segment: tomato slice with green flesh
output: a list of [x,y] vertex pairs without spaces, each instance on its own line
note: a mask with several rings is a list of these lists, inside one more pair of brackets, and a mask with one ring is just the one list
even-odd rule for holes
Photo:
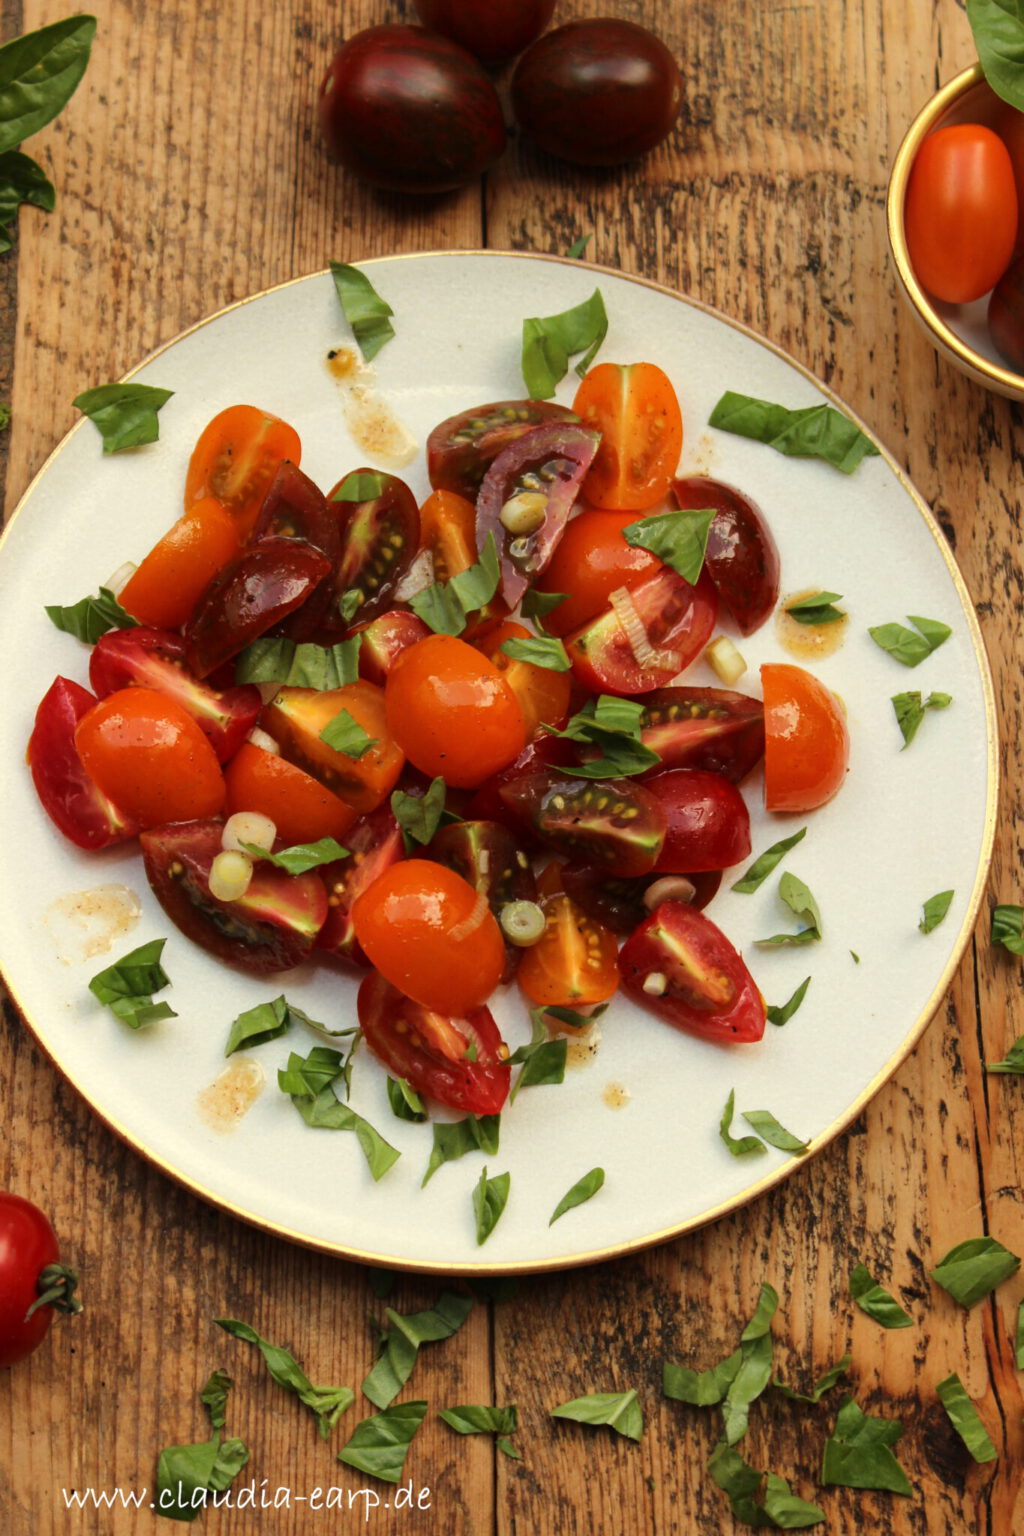
[[134,837],[139,825],[111,802],[90,777],[74,744],[77,725],[98,702],[91,693],[73,680],[57,677],[38,707],[26,755],[40,803],[56,827],[76,846],[93,851]]
[[522,712],[527,741],[533,740],[544,723],[561,729],[568,719],[572,682],[570,672],[560,672],[506,654],[502,648],[508,640],[534,638],[533,633],[523,625],[503,619],[474,634],[472,644],[497,667],[514,693]]
[[280,418],[249,405],[237,405],[220,412],[204,429],[192,453],[186,478],[185,499],[186,510],[202,497],[213,496],[231,513],[242,541],[247,539],[256,521],[262,501],[282,461],[289,460],[298,466],[301,458],[301,442],[295,430]]
[[[593,461],[600,440],[597,433],[572,424],[556,423],[536,428],[518,438],[495,458],[483,478],[477,500],[476,543],[480,551],[492,533],[501,557],[501,596],[510,608],[515,607],[534,578],[545,569],[554,552],[587,471]],[[507,530],[502,520],[503,510],[512,498],[535,497],[543,519],[533,533],[519,534]]]
[[74,742],[84,768],[103,793],[140,827],[151,827],[170,822],[208,818],[222,811],[225,795],[224,777],[212,747],[193,717],[173,699],[150,688],[134,686],[110,694],[96,702],[75,728]]
[[[440,827],[427,848],[428,857],[452,869],[484,896],[500,926],[503,909],[516,901],[537,902],[537,887],[532,866],[510,829],[497,821],[467,820]],[[507,960],[500,980],[508,981],[514,973],[524,951],[512,943],[502,929]]]
[[[278,743],[283,756],[357,811],[365,813],[376,808],[394,788],[404,763],[404,755],[388,729],[383,691],[367,681],[360,680],[337,689],[322,691],[283,686],[263,711],[263,726]],[[323,738],[323,732],[345,711],[372,742],[357,758],[332,747]]]
[[765,803],[767,810],[781,812],[802,812],[816,809],[834,797],[844,782],[849,760],[850,740],[844,713],[836,696],[804,668],[789,664],[764,664],[761,669],[765,706]]
[[600,447],[583,485],[585,500],[596,508],[640,512],[655,506],[666,494],[679,462],[683,439],[682,417],[675,391],[665,372],[650,362],[627,365],[604,363],[590,369],[577,391],[573,406],[584,425],[600,433]]
[[729,690],[682,686],[659,689],[637,700],[644,705],[642,744],[660,756],[661,764],[642,777],[649,779],[653,774],[676,768],[705,769],[740,783],[761,760],[764,754],[764,707],[760,700]]
[[656,796],[665,812],[667,823],[665,842],[654,872],[687,874],[726,869],[749,857],[751,846],[749,815],[745,801],[734,784],[719,774],[698,769],[673,769],[646,780],[646,787]]
[[537,834],[542,843],[557,853],[596,865],[607,875],[622,877],[643,875],[655,868],[665,842],[667,819],[663,807],[651,790],[630,780],[586,780],[570,778],[551,770],[511,780],[500,788],[499,795],[509,809]]
[[340,554],[340,533],[336,517],[322,491],[290,460],[280,465],[261,503],[252,535],[253,542],[279,537],[299,540],[320,550],[334,567]]
[[379,687],[383,687],[393,664],[402,651],[431,634],[429,627],[412,611],[401,609],[390,609],[353,631],[362,635],[358,659],[359,673],[361,677]]
[[206,820],[172,825],[143,832],[140,837],[147,879],[166,914],[186,936],[216,957],[256,975],[292,969],[308,956],[327,912],[327,892],[317,870],[293,876],[262,861],[255,865],[252,880],[243,897],[231,902],[218,901],[209,891],[209,872],[214,859],[221,850],[222,822]]
[[[380,489],[374,497],[358,502],[338,499],[338,493],[353,476],[346,476],[328,495],[340,523],[341,553],[333,579],[331,604],[320,622],[320,633],[328,638],[342,635],[353,623],[366,621],[392,606],[395,589],[408,570],[419,547],[419,514],[414,495],[399,477],[362,468],[353,474],[371,478]],[[338,605],[344,598],[352,607],[351,615],[346,618]]]
[[300,607],[330,570],[330,563],[323,552],[300,540],[270,536],[245,550],[213,579],[196,606],[185,627],[186,655],[190,669],[202,679]]
[[328,914],[317,940],[317,946],[333,955],[348,967],[366,969],[371,965],[358,943],[352,918],[352,909],[356,900],[382,874],[405,856],[404,841],[401,829],[389,804],[384,804],[356,822],[344,840],[349,856],[323,867],[322,874],[328,893]]
[[372,972],[362,981],[357,1000],[359,1022],[368,1048],[393,1076],[405,1079],[417,1093],[458,1112],[480,1116],[500,1113],[507,1099],[511,1077],[508,1049],[488,1008],[481,1006],[456,1017],[430,1009],[410,999],[380,975]]
[[255,726],[263,702],[258,688],[248,684],[220,690],[191,676],[185,664],[186,643],[181,636],[169,631],[140,626],[126,629],[113,630],[100,637],[90,657],[89,678],[99,698],[132,685],[147,687],[171,697],[196,720],[223,765],[233,756]]
[[619,989],[618,946],[614,932],[584,911],[562,888],[559,867],[550,865],[541,878],[542,891],[541,902],[545,917],[545,930],[537,943],[523,950],[517,974],[519,987],[535,1005],[547,1007],[585,1008],[606,1001]]
[[[634,879],[611,879],[594,867],[583,865],[563,865],[561,873],[562,882],[568,895],[589,915],[617,934],[629,935],[650,915],[650,909],[644,900],[648,888],[665,877],[658,873]],[[685,878],[694,891],[689,903],[699,910],[707,906],[720,887],[722,876],[721,871],[690,872]]]
[[538,426],[554,422],[578,422],[575,412],[552,402],[521,400],[492,403],[461,412],[439,423],[427,438],[427,462],[430,484],[436,490],[451,491],[471,501],[475,501],[486,471],[495,458],[515,441]]
[[550,563],[534,584],[538,592],[566,594],[566,599],[544,617],[544,628],[552,635],[563,637],[584,624],[605,608],[612,592],[622,587],[629,589],[661,569],[662,561],[647,550],[627,544],[622,531],[637,520],[637,512],[583,510],[569,520]]
[[619,963],[623,989],[634,1002],[673,1025],[717,1043],[748,1043],[762,1039],[766,1021],[764,1002],[740,955],[721,931],[704,914],[688,904],[669,900],[658,907],[635,931],[620,950]]
[[704,573],[694,587],[666,565],[656,574],[645,579],[624,594],[625,623],[613,604],[565,640],[576,680],[590,692],[631,696],[663,687],[697,658],[712,635],[717,615],[717,594]]
[[574,744],[557,737],[543,734],[528,743],[513,763],[493,774],[474,792],[465,812],[470,819],[498,821],[520,832],[524,830],[524,820],[512,810],[501,797],[500,791],[503,785],[541,771],[575,765],[577,761]]
[[172,630],[180,630],[188,620],[196,604],[214,576],[238,554],[241,542],[238,526],[231,514],[215,497],[207,496],[195,502],[158,542],[138,566],[119,594],[119,602],[140,624]]
[[357,812],[309,775],[277,754],[245,741],[224,768],[226,790],[225,817],[241,812],[257,812],[271,819],[283,844],[290,846],[332,837],[347,847],[347,834],[357,819]]
[[715,514],[709,530],[704,566],[718,593],[720,599],[745,636],[757,630],[770,616],[779,598],[780,562],[777,546],[762,513],[752,500],[734,487],[706,476],[690,476],[672,481],[672,495],[680,510],[713,509]]

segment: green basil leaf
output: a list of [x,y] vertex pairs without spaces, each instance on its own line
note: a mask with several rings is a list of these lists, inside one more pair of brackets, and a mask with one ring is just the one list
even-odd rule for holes
[[542,1006],[531,1011],[531,1020],[536,1028],[537,1020],[553,1020],[575,1030],[586,1028],[605,1013],[609,1004],[603,1003],[593,1007],[589,1014],[556,1005]]
[[808,828],[804,827],[791,836],[772,845],[747,869],[741,879],[733,884],[731,889],[744,894],[756,891],[785,855],[805,837]]
[[944,693],[933,692],[925,700],[919,691],[910,691],[893,696],[891,700],[898,725],[904,740],[903,751],[911,744],[928,710],[945,709],[953,702],[951,696]]
[[338,1454],[338,1460],[367,1474],[391,1483],[399,1483],[408,1449],[426,1414],[428,1406],[426,1400],[416,1400],[393,1405],[382,1412],[360,1421],[346,1445]]
[[378,471],[368,470],[355,470],[346,475],[333,491],[330,498],[331,502],[345,502],[362,503],[378,500],[384,493],[391,477]]
[[840,1405],[833,1434],[825,1443],[821,1477],[823,1483],[848,1487],[888,1491],[910,1496],[913,1488],[891,1449],[903,1434],[901,1422],[867,1415],[847,1396]]
[[917,632],[895,622],[869,628],[868,632],[877,645],[905,666],[916,667],[952,635],[951,627],[941,622],[918,616],[908,616]]
[[406,840],[407,851],[411,853],[413,844],[427,845],[432,840],[440,825],[444,813],[447,788],[442,777],[435,777],[423,796],[413,796],[397,789],[391,794],[390,805]]
[[863,1264],[857,1264],[851,1273],[850,1278],[851,1295],[860,1309],[886,1329],[893,1329],[913,1326],[913,1320],[889,1292],[877,1283]]
[[513,659],[525,661],[533,665],[557,672],[568,672],[571,668],[571,663],[561,639],[547,636],[512,638],[504,642],[500,648],[503,653]]
[[72,96],[86,69],[97,23],[92,15],[75,15],[15,38],[0,47],[0,154],[14,148],[55,118]]
[[1024,18],[1017,0],[967,0],[967,15],[972,31],[975,46],[986,80],[996,94],[1019,110],[1024,111]]
[[570,357],[580,353],[585,354],[575,368],[581,378],[590,366],[607,333],[608,320],[602,294],[597,288],[589,299],[562,313],[544,318],[531,318],[523,321],[521,365],[527,392],[531,399],[547,399],[554,395],[557,385],[567,373]]
[[100,637],[111,629],[136,627],[138,623],[120,604],[109,589],[101,587],[98,596],[85,598],[71,606],[47,605],[45,611],[57,629],[71,634],[91,646],[96,644]]
[[736,1138],[730,1132],[735,1109],[735,1091],[731,1089],[720,1119],[719,1133],[722,1140],[731,1154],[736,1157],[761,1153],[766,1150],[765,1144],[757,1137],[747,1136]]
[[604,1186],[605,1176],[603,1168],[595,1167],[575,1182],[557,1204],[549,1221],[549,1226],[570,1210],[590,1200]]
[[578,238],[569,248],[566,253],[566,259],[579,260],[583,258],[588,244],[593,237],[593,233],[589,233]]
[[380,1356],[362,1383],[363,1394],[379,1408],[388,1408],[412,1374],[421,1344],[444,1340],[450,1337],[462,1326],[475,1304],[471,1297],[445,1292],[439,1298],[435,1308],[404,1316],[389,1308],[386,1313],[388,1324],[382,1335]]
[[79,394],[71,404],[90,418],[101,434],[104,454],[110,454],[154,442],[159,438],[158,412],[174,392],[137,383],[124,383],[99,386]]
[[285,637],[261,636],[240,653],[235,662],[236,683],[253,683],[274,682],[285,686],[310,688],[319,691],[331,691],[355,682],[358,677],[358,658],[363,636],[357,635],[327,648],[309,642],[297,643]]
[[521,1046],[509,1057],[510,1064],[522,1067],[510,1094],[510,1103],[514,1101],[521,1088],[532,1086],[561,1084],[564,1080],[567,1057],[567,1040],[563,1038],[550,1039],[543,1024],[534,1019],[533,1038],[529,1044]]
[[965,1308],[970,1308],[986,1297],[998,1285],[1016,1273],[1020,1266],[1020,1259],[992,1237],[982,1237],[962,1242],[949,1251],[931,1273],[931,1278]]
[[265,861],[294,875],[305,873],[312,869],[347,857],[349,852],[332,837],[324,837],[312,843],[294,845],[274,853],[250,843],[242,842],[242,848],[251,858]]
[[764,1110],[752,1110],[743,1112],[743,1117],[766,1142],[777,1149],[799,1156],[807,1152],[809,1143],[801,1140],[784,1128],[770,1111]]
[[28,156],[18,151],[11,150],[0,154],[0,225],[10,225],[16,217],[19,209],[24,203],[51,212],[55,205],[55,189],[39,165]]
[[948,890],[936,894],[923,903],[923,915],[919,925],[920,931],[924,934],[928,934],[941,923],[947,914],[951,903],[955,894],[955,890]]
[[[733,1516],[739,1521],[754,1527],[771,1526],[778,1529],[801,1529],[821,1523],[827,1518],[819,1507],[794,1496],[786,1479],[772,1473],[763,1474],[748,1465],[734,1448],[720,1441],[709,1461],[708,1468],[715,1482],[728,1495]],[[763,1503],[757,1503],[755,1498],[764,1479],[765,1486]]]
[[780,1027],[788,1023],[801,1005],[812,978],[808,976],[796,989],[784,1005],[778,1006],[770,1005],[766,1007],[766,1017],[769,1022]]
[[362,1150],[374,1182],[378,1182],[400,1157],[400,1152],[383,1138],[370,1123],[338,1099],[332,1087],[327,1086],[312,1098],[307,1095],[292,1095],[292,1101],[307,1124],[316,1129],[353,1131]]
[[349,1387],[314,1387],[295,1359],[288,1351],[265,1340],[249,1325],[234,1318],[217,1318],[215,1323],[231,1336],[258,1347],[271,1377],[277,1384],[294,1393],[304,1405],[313,1412],[321,1438],[325,1440],[338,1419],[355,1400],[355,1392]]
[[210,1491],[215,1492],[224,1492],[249,1460],[249,1450],[240,1439],[233,1437],[221,1441],[210,1477]]
[[415,613],[432,632],[456,637],[462,634],[466,627],[466,614],[457,596],[447,583],[435,583],[409,596],[409,605]]
[[819,458],[845,473],[852,473],[866,456],[878,455],[879,449],[850,419],[830,405],[824,404],[798,409],[793,409],[728,390],[722,396],[711,412],[708,423],[713,427],[762,442],[789,456]]
[[325,1088],[331,1085],[342,1071],[342,1054],[335,1048],[319,1045],[312,1048],[305,1058],[294,1052],[289,1054],[287,1067],[278,1071],[278,1084],[281,1091],[294,1096],[314,1097]]
[[428,1116],[419,1095],[404,1078],[393,1078],[390,1074],[387,1078],[387,1093],[390,1106],[396,1117],[403,1120],[416,1123],[426,1122]]
[[649,516],[623,527],[622,536],[627,544],[645,549],[659,558],[693,586],[698,580],[703,566],[710,527],[716,514],[714,509],[687,509]]
[[784,611],[800,623],[807,625],[823,625],[841,621],[848,616],[833,605],[840,600],[843,594],[821,591],[789,604]]
[[663,1363],[662,1385],[664,1395],[672,1399],[701,1407],[717,1405],[722,1401],[736,1376],[743,1361],[742,1352],[738,1349],[731,1355],[711,1368],[700,1372],[668,1362]]
[[515,1404],[505,1408],[483,1405],[460,1405],[439,1411],[439,1417],[459,1434],[493,1433],[505,1435],[515,1433],[518,1427],[518,1411]]
[[772,1363],[771,1322],[778,1305],[778,1295],[772,1286],[763,1282],[754,1314],[741,1336],[739,1366],[727,1389],[722,1405],[724,1433],[727,1445],[735,1445],[746,1432],[751,1404],[762,1394],[771,1379]]
[[118,961],[97,973],[89,982],[89,989],[100,1003],[110,1008],[123,1022],[136,1029],[158,1020],[177,1016],[167,1003],[153,1004],[152,994],[171,984],[160,962],[166,939],[151,940],[129,952]]
[[1013,954],[1024,955],[1024,907],[1011,904],[999,904],[992,909],[991,919],[990,942],[993,946],[1001,945]]
[[159,1454],[157,1465],[157,1508],[162,1516],[181,1522],[192,1522],[206,1507],[220,1447],[220,1436],[216,1435],[207,1442],[166,1447]]
[[586,778],[629,777],[657,766],[661,760],[658,754],[643,745],[641,739],[645,716],[644,706],[634,700],[602,694],[569,719],[562,731],[550,726],[543,727],[548,734],[600,749],[601,755],[578,766],[561,769],[566,775]]
[[224,1053],[226,1058],[240,1049],[252,1047],[280,1038],[289,1030],[293,1021],[292,1014],[283,994],[272,1001],[259,1004],[239,1014],[232,1024]]
[[389,319],[395,313],[376,291],[364,273],[354,266],[333,261],[329,265],[341,306],[365,361],[369,362],[396,333]]
[[819,1403],[823,1395],[834,1387],[847,1372],[852,1362],[852,1355],[846,1354],[814,1382],[810,1394],[803,1394],[787,1386],[777,1377],[773,1378],[772,1385],[789,1399],[815,1405]]
[[452,576],[448,584],[467,614],[480,611],[494,597],[501,580],[501,566],[494,533],[489,531],[476,562],[465,570]]
[[522,599],[521,610],[523,617],[532,621],[539,630],[543,631],[543,620],[551,612],[567,600],[569,594],[559,593],[542,593],[532,587],[527,589]]
[[957,1373],[953,1373],[937,1384],[936,1391],[954,1428],[976,1463],[990,1462],[998,1459],[997,1451],[982,1422],[975,1406],[969,1397]]
[[471,1151],[481,1151],[490,1156],[495,1155],[499,1148],[500,1114],[480,1117],[470,1115],[459,1121],[451,1122],[433,1121],[433,1148],[421,1187],[425,1185],[442,1164],[459,1159]]
[[476,1238],[478,1246],[482,1245],[492,1233],[505,1209],[510,1191],[510,1173],[505,1173],[489,1179],[486,1165],[473,1192],[472,1201],[476,1224]]
[[779,896],[799,920],[803,921],[806,926],[794,934],[785,933],[754,942],[761,947],[776,947],[782,945],[801,945],[822,939],[822,925],[818,906],[808,887],[799,878],[787,871],[780,877]]
[[1002,1074],[1024,1074],[1024,1034],[1013,1043],[1004,1060],[992,1063],[986,1063],[986,1070],[991,1073]]
[[343,709],[333,717],[319,734],[319,739],[331,748],[353,760],[358,760],[379,743],[378,739],[371,737],[347,709]]
[[211,1374],[200,1394],[200,1402],[207,1408],[213,1429],[224,1428],[226,1420],[226,1406],[229,1393],[233,1385],[233,1379],[225,1371],[219,1370]]
[[522,1454],[512,1443],[507,1437],[501,1436],[496,1441],[496,1448],[508,1457],[522,1461]]
[[644,1426],[643,1415],[636,1389],[623,1392],[593,1393],[566,1402],[550,1410],[550,1416],[593,1426],[608,1426],[625,1437],[638,1442],[641,1438]]

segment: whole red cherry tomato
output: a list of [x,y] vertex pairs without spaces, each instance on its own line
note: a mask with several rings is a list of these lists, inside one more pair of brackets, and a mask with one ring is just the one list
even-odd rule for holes
[[1005,144],[991,129],[975,124],[957,124],[935,130],[920,146],[909,175],[904,206],[904,223],[909,257],[920,284],[936,299],[955,304],[971,302],[991,290],[1010,263],[1017,235],[1018,207],[1013,165]]
[[81,1311],[81,1302],[71,1294],[77,1279],[74,1271],[61,1264],[58,1243],[50,1221],[39,1208],[27,1200],[10,1192],[0,1192],[0,1367],[11,1366],[34,1351],[46,1335],[56,1311],[71,1313]]
[[550,23],[556,0],[415,0],[416,11],[425,26],[443,34],[466,49],[487,66],[495,66],[521,53]]

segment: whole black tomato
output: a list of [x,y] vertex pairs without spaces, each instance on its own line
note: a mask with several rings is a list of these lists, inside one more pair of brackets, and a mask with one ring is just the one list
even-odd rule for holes
[[667,137],[677,119],[682,95],[681,75],[675,59],[661,40],[645,29],[622,19],[600,18],[569,23],[539,38],[519,60],[512,78],[512,104],[517,123],[541,148],[563,159],[589,165],[614,165],[646,152]]
[[318,114],[329,157],[377,187],[401,192],[436,193],[450,191],[476,178],[502,153],[507,136],[495,87],[476,59],[447,38],[417,26],[395,24],[372,27],[348,39],[335,56],[320,88]]
[[488,66],[495,66],[518,55],[541,33],[551,20],[556,0],[415,0],[416,10],[423,24],[455,41]]
[[992,291],[988,308],[988,323],[995,346],[1012,369],[1019,373],[1024,373],[1024,255],[1020,255],[1008,268]]

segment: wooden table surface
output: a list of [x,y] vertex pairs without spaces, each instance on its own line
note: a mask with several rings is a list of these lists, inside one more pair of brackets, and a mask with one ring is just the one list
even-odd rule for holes
[[[1005,777],[989,897],[952,989],[919,1045],[851,1128],[759,1202],[672,1244],[592,1269],[523,1279],[514,1298],[478,1304],[458,1336],[423,1352],[412,1394],[432,1402],[517,1403],[521,1462],[428,1418],[406,1464],[420,1510],[366,1509],[366,1530],[469,1533],[728,1532],[737,1527],[706,1469],[718,1418],[661,1397],[662,1359],[708,1365],[730,1352],[765,1279],[783,1296],[773,1335],[782,1377],[807,1383],[849,1349],[851,1391],[865,1410],[904,1422],[899,1452],[913,1497],[819,1487],[820,1456],[838,1394],[813,1411],[769,1393],[755,1408],[743,1455],[823,1505],[829,1532],[1007,1535],[1024,1529],[1022,1394],[1012,1346],[1021,1277],[967,1312],[931,1283],[927,1273],[954,1242],[988,1233],[1023,1251],[1024,1098],[1020,1079],[984,1073],[1024,1029],[1021,962],[988,946],[990,902],[1021,900],[1021,475],[1024,453],[1021,407],[977,388],[936,357],[899,302],[883,226],[887,170],[907,122],[936,87],[974,59],[969,27],[956,0],[915,7],[890,1],[606,0],[598,9],[651,25],[682,61],[683,113],[672,139],[640,163],[596,174],[555,163],[516,141],[484,183],[436,200],[377,194],[326,164],[313,115],[318,84],[338,40],[371,23],[412,18],[411,0],[163,1],[104,0],[90,69],[68,108],[27,144],[59,188],[55,213],[22,212],[15,251],[0,258],[0,396],[13,410],[0,444],[8,513],[74,418],[74,395],[118,375],[176,332],[234,300],[337,259],[460,247],[562,252],[579,233],[593,230],[592,259],[679,289],[758,329],[831,385],[871,426],[937,512],[976,602],[995,675]],[[32,1360],[0,1376],[0,1529],[5,1536],[104,1535],[165,1529],[152,1513],[67,1511],[61,1489],[147,1489],[161,1446],[204,1436],[196,1394],[212,1367],[226,1363],[237,1379],[231,1426],[253,1449],[243,1480],[301,1495],[322,1484],[389,1492],[334,1461],[345,1428],[323,1445],[301,1408],[211,1322],[228,1310],[293,1351],[315,1380],[359,1383],[372,1356],[375,1301],[364,1269],[266,1236],[205,1205],[122,1146],[52,1068],[8,1003],[0,1030],[0,1183],[46,1207],[82,1277],[87,1313],[55,1328]],[[610,1385],[638,1388],[648,1423],[641,1444],[549,1420],[552,1404]],[[291,1509],[207,1513],[208,1529],[231,1534],[357,1528],[364,1506],[320,1516],[295,1499]],[[947,1420],[934,1386],[957,1370],[1000,1453],[997,1463],[974,1465]],[[847,1275],[861,1260],[912,1312],[915,1327],[888,1333],[852,1306]],[[1,0],[4,40],[66,14],[54,0]],[[403,1276],[390,1303],[405,1312],[433,1304],[438,1282]],[[588,14],[586,0],[559,0],[556,21]]]

